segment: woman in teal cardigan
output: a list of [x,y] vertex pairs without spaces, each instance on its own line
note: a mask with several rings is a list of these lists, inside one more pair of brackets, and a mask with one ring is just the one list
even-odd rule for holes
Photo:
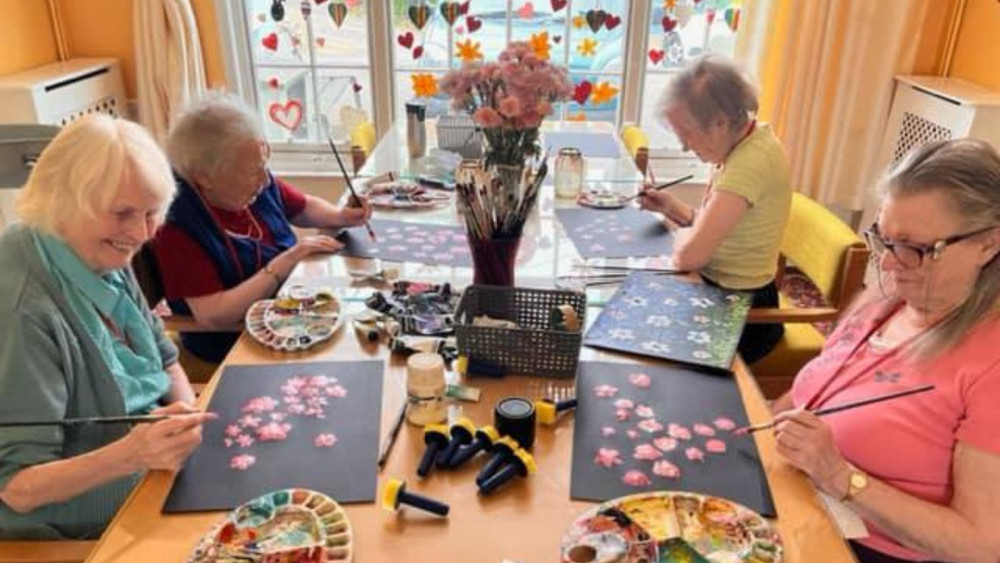
[[9,227],[0,238],[0,401],[0,420],[50,419],[166,413],[182,415],[152,424],[11,428],[0,430],[0,539],[92,538],[100,534],[143,472],[150,470],[176,471],[201,440],[201,424],[212,417],[193,409],[194,396],[173,346],[145,302],[129,267],[132,256],[161,224],[174,193],[174,184],[166,158],[146,131],[134,123],[105,116],[88,116],[66,127],[43,152],[17,203],[22,222]]

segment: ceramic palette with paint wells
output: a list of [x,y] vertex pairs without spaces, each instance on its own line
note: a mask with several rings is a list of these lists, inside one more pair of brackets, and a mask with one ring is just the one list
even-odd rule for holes
[[353,536],[349,519],[341,506],[326,495],[306,489],[284,489],[269,493],[243,504],[231,512],[200,541],[188,559],[188,563],[231,562],[280,562],[315,563],[341,561],[351,561],[353,557]]
[[778,534],[762,516],[743,506],[722,498],[685,492],[655,491],[613,499],[588,510],[574,520],[562,541],[561,560],[566,563],[628,562],[693,563],[780,563],[783,559],[783,549]]
[[245,317],[246,328],[253,338],[262,344],[273,349],[285,351],[303,350],[330,338],[341,325],[342,319],[340,303],[330,292],[322,290],[318,291],[296,286],[272,300],[262,300],[252,304]]

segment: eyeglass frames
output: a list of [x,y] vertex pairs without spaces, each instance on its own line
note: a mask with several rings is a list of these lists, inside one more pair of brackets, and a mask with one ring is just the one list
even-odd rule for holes
[[863,234],[869,247],[875,255],[879,255],[888,250],[901,265],[906,268],[916,268],[922,265],[924,257],[929,255],[933,261],[939,259],[942,252],[947,247],[998,227],[992,226],[979,229],[966,233],[953,235],[935,242],[929,245],[918,245],[889,242],[884,239],[879,232],[877,223],[873,223]]

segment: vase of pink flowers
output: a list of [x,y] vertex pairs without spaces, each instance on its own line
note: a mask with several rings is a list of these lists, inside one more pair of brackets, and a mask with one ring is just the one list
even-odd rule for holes
[[573,92],[573,85],[566,70],[537,55],[528,42],[512,42],[498,57],[497,61],[485,63],[473,62],[445,74],[440,81],[440,88],[451,97],[453,109],[468,112],[484,136],[484,168],[491,169],[497,165],[524,166],[526,159],[539,154],[539,128],[543,119],[553,113],[555,103],[569,99]]

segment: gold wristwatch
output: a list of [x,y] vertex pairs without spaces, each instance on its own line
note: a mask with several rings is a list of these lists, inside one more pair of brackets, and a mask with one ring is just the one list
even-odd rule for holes
[[847,502],[852,500],[866,488],[869,482],[867,474],[852,465],[849,465],[848,488],[840,502]]

